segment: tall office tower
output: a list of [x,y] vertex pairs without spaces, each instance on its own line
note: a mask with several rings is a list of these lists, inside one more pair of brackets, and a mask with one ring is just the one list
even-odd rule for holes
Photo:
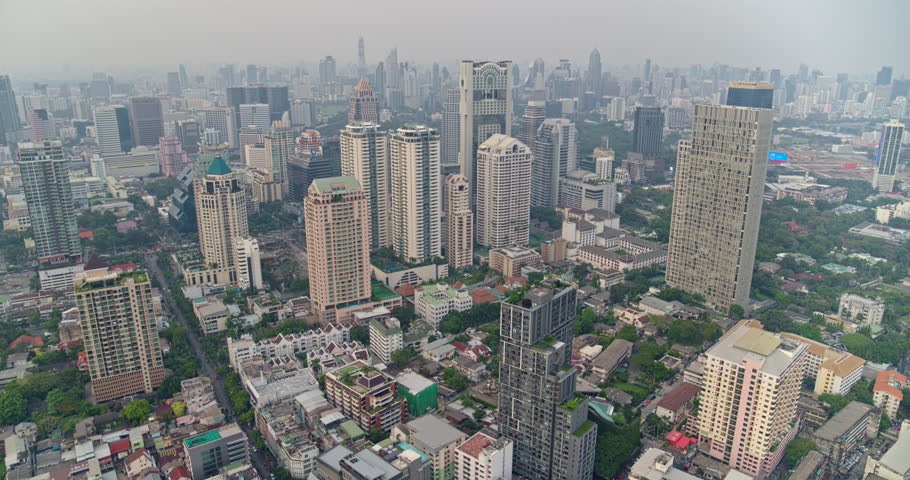
[[587,77],[587,89],[593,92],[598,98],[602,93],[602,70],[601,57],[599,51],[595,48],[590,54],[589,59]]
[[593,154],[595,167],[595,171],[601,180],[612,180],[613,172],[613,165],[615,158],[615,152],[611,149],[609,147],[603,146],[594,149]]
[[647,157],[652,157],[661,153],[664,122],[664,115],[660,107],[637,107],[634,113],[633,143],[631,151],[641,153]]
[[702,104],[695,106],[692,140],[680,142],[678,149],[666,279],[669,285],[704,297],[710,306],[727,308],[734,304],[748,309],[749,296],[765,179],[772,118],[772,110]]
[[290,118],[292,126],[300,126],[309,127],[314,126],[314,114],[315,106],[311,100],[307,99],[296,99],[291,103]]
[[54,116],[46,109],[40,108],[38,109],[29,109],[27,115],[32,134],[31,140],[35,142],[56,138],[57,134],[54,122]]
[[494,134],[479,146],[477,153],[477,186],[473,189],[475,196],[476,242],[481,245],[496,248],[528,244],[530,205],[531,177],[531,150],[516,139],[502,134]]
[[326,56],[319,64],[319,81],[322,85],[336,82],[336,60],[331,56]]
[[357,180],[369,207],[369,218],[370,244],[372,250],[392,246],[391,223],[391,192],[388,136],[379,129],[379,124],[357,122],[346,126],[340,133],[341,163],[341,172],[343,176],[352,177]]
[[256,84],[259,80],[258,75],[258,71],[256,65],[252,64],[248,64],[246,67],[246,81],[247,85]]
[[135,146],[154,146],[158,144],[158,139],[164,135],[164,125],[162,104],[159,98],[151,97],[136,97],[130,99],[130,105],[129,110],[132,129],[132,135]]
[[226,269],[234,267],[235,256],[233,242],[237,238],[245,238],[249,236],[247,213],[247,200],[241,180],[228,166],[221,157],[216,157],[209,166],[205,176],[194,180],[194,195],[199,243],[205,264],[215,268]]
[[386,59],[385,65],[386,71],[386,78],[385,87],[400,88],[401,84],[401,69],[398,61],[397,48],[392,48]]
[[245,104],[268,104],[271,118],[269,123],[262,126],[267,128],[271,125],[271,121],[278,120],[282,120],[284,113],[290,111],[290,102],[287,86],[268,86],[260,84],[242,87],[232,87],[226,89],[226,102],[234,116],[234,126],[236,130],[244,126],[240,121],[240,105]]
[[766,82],[754,82],[732,81],[728,83],[727,105],[755,108],[764,108],[769,109],[773,108],[773,102],[774,84]]
[[650,58],[645,60],[643,71],[643,78],[642,78],[644,90],[645,93],[650,94],[652,93],[652,83],[651,79],[652,71],[652,63]]
[[176,137],[160,137],[159,144],[161,171],[164,176],[176,177],[189,163],[188,154],[184,152],[180,140]]
[[57,263],[78,258],[81,254],[68,169],[61,140],[48,140],[41,142],[19,142],[18,147],[18,163],[22,178],[22,183],[39,263]]
[[242,128],[254,125],[263,130],[269,129],[271,122],[271,116],[268,104],[256,103],[258,104],[241,104],[239,107],[239,115],[240,121],[239,128]]
[[190,84],[188,75],[184,64],[180,64],[178,69],[179,77],[179,81],[182,88],[189,88],[191,84]]
[[533,145],[531,180],[531,205],[554,207],[559,204],[559,179],[565,177],[567,173],[577,169],[577,134],[575,124],[567,119],[547,119],[539,126]]
[[329,160],[322,154],[318,151],[309,151],[290,155],[288,163],[288,196],[291,201],[301,201],[306,195],[309,187],[315,179],[333,177],[333,167]]
[[371,280],[368,201],[357,180],[352,177],[330,177],[314,180],[310,186],[304,201],[308,269],[311,283],[311,300],[320,318],[325,320],[344,319],[350,311],[369,302],[371,295]]
[[285,195],[288,191],[288,163],[290,156],[296,152],[296,141],[297,137],[294,131],[288,127],[280,126],[273,126],[264,138],[264,146],[268,161],[268,168],[276,173],[276,180],[282,183],[282,191]]
[[533,148],[538,130],[546,118],[546,105],[545,101],[539,100],[530,100],[527,105],[521,120],[521,129],[516,138],[526,145]]
[[365,48],[365,44],[364,39],[361,35],[358,40],[358,74],[362,77],[366,75],[366,67]]
[[470,198],[472,207],[476,204],[476,195],[473,190],[479,187],[476,171],[477,151],[479,145],[495,134],[511,136],[512,95],[511,61],[493,62],[482,62],[462,61],[460,72],[460,103],[459,107],[460,129],[459,161],[461,165],[461,173],[467,178],[471,192]]
[[178,120],[175,125],[176,135],[182,146],[183,151],[189,154],[197,154],[199,151],[199,145],[202,140],[202,134],[199,122],[194,119],[189,119],[185,120]]
[[780,460],[787,445],[800,428],[797,407],[806,364],[808,345],[790,340],[755,327],[744,321],[735,326],[707,351],[707,362],[700,393],[697,426],[700,433],[700,442],[710,456],[746,474],[760,478],[774,469]]
[[94,398],[98,403],[138,393],[150,393],[161,384],[164,377],[164,366],[152,297],[152,288],[146,272],[139,270],[127,271],[111,271],[105,263],[96,256],[92,256],[84,266],[84,271],[76,274],[74,281],[74,291]]
[[172,96],[176,97],[180,97],[182,95],[182,91],[180,77],[179,72],[167,72],[167,93]]
[[102,154],[116,154],[130,151],[134,147],[132,132],[130,127],[129,116],[127,108],[121,105],[98,106],[94,113],[94,120],[97,144]]
[[361,122],[368,122],[379,123],[378,106],[378,99],[374,93],[369,83],[365,78],[361,77],[360,81],[357,83],[349,100],[348,123]]
[[232,88],[235,84],[234,65],[222,65],[218,70],[218,88]]
[[111,95],[111,79],[104,72],[95,72],[89,87],[89,97],[96,99],[109,99]]
[[5,143],[5,134],[17,131],[20,124],[16,99],[14,91],[12,87],[9,75],[0,75],[0,143]]
[[873,173],[872,186],[881,192],[890,192],[894,190],[895,174],[900,155],[901,142],[904,131],[905,125],[893,118],[891,121],[883,125],[878,148],[876,153],[875,162],[875,168]]
[[880,71],[877,72],[876,79],[876,85],[889,85],[891,84],[893,68],[890,66],[883,66]]
[[391,176],[391,200],[392,246],[399,257],[411,262],[421,262],[441,255],[440,211],[441,191],[440,179],[439,135],[435,130],[421,125],[401,127],[389,136],[389,160]]
[[232,147],[238,147],[238,142],[236,137],[237,131],[235,124],[235,117],[232,111],[229,107],[213,107],[198,111],[202,114],[203,120],[203,126],[205,130],[213,129],[219,132],[218,144],[227,143]]
[[459,174],[449,174],[444,181],[445,197],[446,255],[450,268],[457,269],[473,265],[473,214],[470,209],[469,200],[469,188],[466,177]]
[[783,88],[781,69],[771,69],[769,80],[774,88]]
[[456,88],[447,89],[443,109],[441,131],[441,163],[445,165],[459,164],[458,153],[460,138],[459,104],[460,100],[460,91]]
[[526,292],[520,300],[502,302],[500,332],[502,356],[499,378],[499,431],[514,442],[513,469],[515,474],[533,480],[592,479],[597,426],[587,420],[588,398],[575,392],[576,369],[569,368],[577,294],[575,287],[553,282]]

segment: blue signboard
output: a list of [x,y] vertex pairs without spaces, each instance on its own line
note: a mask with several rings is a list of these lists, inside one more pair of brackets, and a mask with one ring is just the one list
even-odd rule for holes
[[775,161],[780,162],[787,161],[788,157],[787,153],[783,152],[769,152],[768,157],[769,161]]

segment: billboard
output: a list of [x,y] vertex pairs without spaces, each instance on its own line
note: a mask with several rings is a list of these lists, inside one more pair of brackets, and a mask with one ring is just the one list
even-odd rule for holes
[[788,154],[784,152],[769,152],[768,157],[769,162],[785,162],[788,158]]

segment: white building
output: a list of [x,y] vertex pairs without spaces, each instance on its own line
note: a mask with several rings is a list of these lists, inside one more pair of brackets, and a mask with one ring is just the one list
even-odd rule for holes
[[382,319],[373,318],[369,322],[369,349],[375,355],[384,363],[391,363],[391,354],[394,352],[403,348],[403,336],[399,320],[393,317]]
[[439,135],[435,130],[421,125],[399,128],[394,134],[390,134],[389,141],[391,173],[391,196],[392,244],[397,256],[411,262],[421,262],[441,255],[441,189],[439,143]]
[[874,299],[870,299],[854,294],[843,294],[840,299],[838,314],[842,319],[857,323],[864,325],[877,325],[881,324],[885,310],[885,306],[884,302]]
[[906,219],[910,218],[910,201],[906,201],[895,204],[891,204],[882,206],[876,208],[876,222],[883,224],[887,224],[895,218],[899,218]]
[[75,274],[83,272],[83,264],[77,265],[44,270],[39,270],[39,284],[41,290],[60,291],[72,291],[73,287],[73,281]]
[[451,311],[464,311],[470,309],[473,304],[472,298],[467,291],[455,289],[446,284],[437,284],[418,287],[414,292],[415,304],[415,310],[418,315],[436,328],[444,316]]
[[529,226],[531,181],[531,150],[517,139],[501,134],[495,134],[482,143],[477,149],[475,198],[476,242],[481,245],[497,248],[528,244]]
[[564,177],[559,179],[559,205],[585,210],[600,209],[612,212],[615,210],[616,184],[611,181],[601,179],[598,174],[584,170],[572,170]]
[[271,114],[269,104],[241,104],[239,107],[240,128],[254,125],[262,129],[268,129],[271,124]]
[[357,122],[351,125],[347,125],[340,135],[341,163],[341,175],[353,177],[359,182],[369,205],[371,249],[392,246],[390,213],[391,205],[391,192],[389,154],[389,137],[379,130],[379,125],[369,122]]
[[260,252],[258,242],[255,238],[249,237],[244,238],[233,238],[233,244],[235,255],[235,264],[237,271],[237,283],[240,288],[245,290],[251,287],[257,290],[264,288],[261,265]]
[[513,441],[505,437],[495,439],[483,433],[478,432],[456,448],[455,453],[456,471],[455,480],[503,480],[512,478]]
[[253,341],[252,337],[247,334],[236,339],[228,338],[227,345],[230,364],[236,370],[246,360],[257,358],[270,359],[288,356],[294,356],[301,351],[305,353],[325,347],[331,344],[340,345],[350,341],[350,325],[344,324],[329,324],[319,328],[303,332],[277,336],[259,341]]

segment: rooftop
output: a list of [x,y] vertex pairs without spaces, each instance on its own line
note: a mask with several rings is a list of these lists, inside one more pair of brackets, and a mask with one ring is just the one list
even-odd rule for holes
[[728,362],[739,364],[747,357],[761,362],[761,372],[771,375],[778,376],[783,374],[807,347],[792,340],[779,337],[760,328],[753,327],[748,323],[741,322],[730,330],[713,346],[707,351],[707,355],[717,357]]
[[488,447],[493,444],[495,440],[483,433],[479,432],[471,437],[457,448],[460,451],[474,458],[478,458],[480,453]]
[[464,433],[455,428],[447,422],[434,415],[423,415],[406,424],[411,431],[411,436],[412,442],[419,442],[429,448],[437,451],[452,443],[456,442],[467,437]]
[[225,161],[221,156],[216,156],[212,161],[207,171],[207,175],[223,175],[231,173],[232,171]]
[[815,437],[828,441],[835,441],[845,435],[862,419],[874,408],[873,406],[855,401],[851,401],[841,410],[836,415],[830,419],[815,432]]
[[313,180],[310,189],[320,194],[326,194],[333,193],[338,194],[354,192],[361,190],[361,186],[357,180],[353,177],[347,176],[340,176],[338,177],[330,177],[317,179]]
[[699,386],[687,382],[683,382],[678,385],[670,392],[662,398],[658,405],[658,406],[674,412],[694,398],[700,390]]

